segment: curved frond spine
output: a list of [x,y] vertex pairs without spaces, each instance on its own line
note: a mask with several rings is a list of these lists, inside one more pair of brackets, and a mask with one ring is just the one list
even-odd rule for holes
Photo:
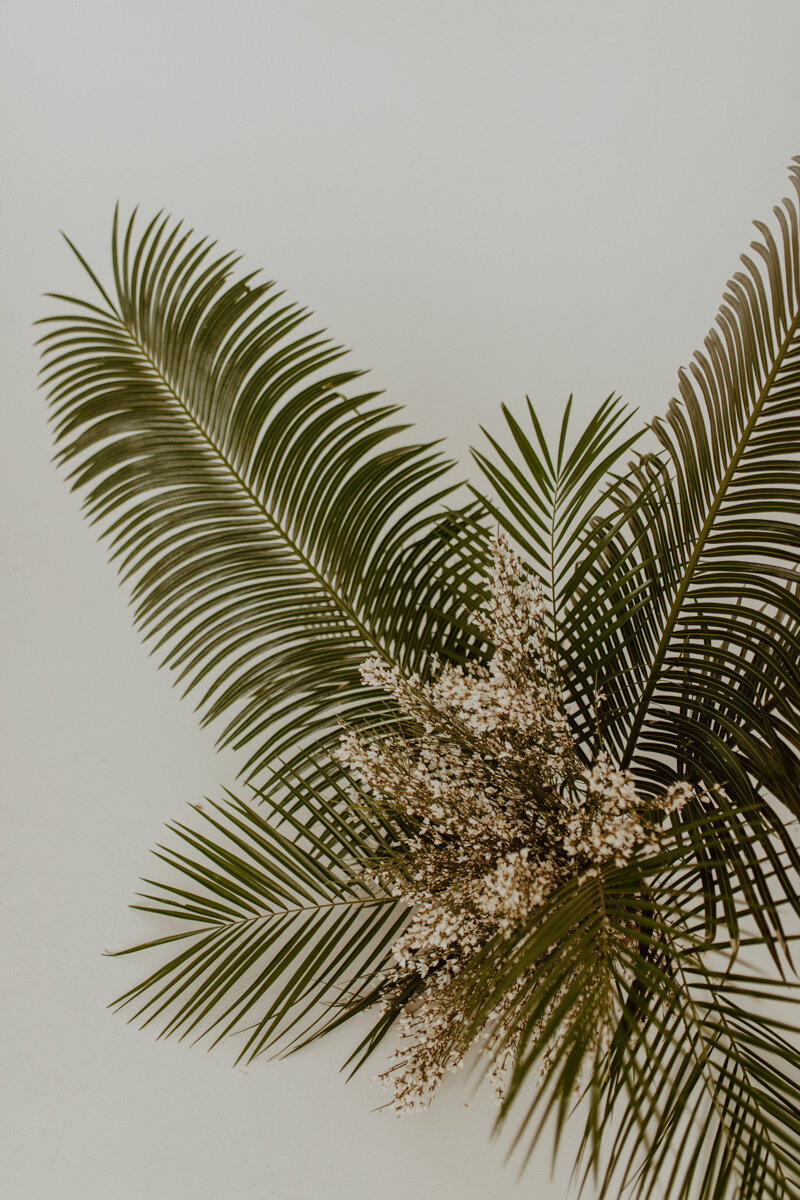
[[[257,773],[288,748],[335,726],[336,713],[364,716],[365,698],[357,698],[359,663],[370,654],[420,671],[431,652],[468,654],[481,648],[464,615],[475,604],[474,549],[463,557],[464,539],[454,535],[448,550],[432,559],[424,588],[415,550],[454,526],[442,507],[455,485],[443,478],[449,465],[433,445],[399,445],[405,426],[392,421],[397,406],[377,404],[377,393],[347,394],[361,372],[331,369],[344,352],[320,332],[303,332],[308,314],[251,274],[235,278],[236,259],[158,214],[137,238],[134,216],[122,231],[115,216],[112,250],[115,302],[80,256],[106,307],[62,297],[73,311],[46,320],[41,344],[55,436],[73,487],[84,490],[88,518],[100,525],[123,578],[130,581],[137,625],[188,690],[198,689],[206,721],[228,714],[221,741],[250,748],[247,770]],[[381,585],[392,579],[392,605],[388,605]],[[436,595],[436,614],[424,607]]]

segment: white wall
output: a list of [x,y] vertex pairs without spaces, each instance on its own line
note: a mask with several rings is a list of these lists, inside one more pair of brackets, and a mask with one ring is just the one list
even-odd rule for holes
[[408,0],[402,4],[341,0],[138,0],[6,0],[3,21],[3,418],[4,700],[2,986],[4,1193],[12,1200],[368,1200],[436,1196],[466,1200],[566,1196],[567,1169],[552,1179],[545,1145],[520,1187],[488,1134],[491,1106],[455,1085],[426,1116],[399,1121],[371,1110],[384,1099],[365,1075],[346,1087],[336,1071],[351,1040],[347,1033],[292,1060],[232,1071],[229,1056],[156,1041],[106,1012],[104,1004],[136,978],[142,964],[99,957],[144,933],[143,920],[125,910],[163,822],[235,777],[235,756],[214,756],[213,741],[139,646],[106,558],[52,467],[41,399],[35,390],[31,321],[49,311],[39,292],[85,287],[56,230],[63,227],[103,271],[113,203],[167,209],[237,249],[312,308],[430,437],[446,435],[461,456],[482,422],[497,429],[499,402],[519,403],[526,391],[553,419],[570,390],[585,410],[615,389],[653,416],[672,395],[676,371],[704,336],[754,216],[764,216],[783,193],[786,161],[800,150],[800,6],[793,0],[650,1]]

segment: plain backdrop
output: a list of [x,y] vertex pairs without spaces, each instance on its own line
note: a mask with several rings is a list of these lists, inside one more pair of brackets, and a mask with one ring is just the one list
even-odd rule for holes
[[703,339],[756,216],[766,216],[785,190],[786,163],[800,148],[800,7],[795,0],[558,1],[405,0],[402,5],[363,0],[138,0],[27,0],[3,4],[2,307],[3,768],[2,827],[2,1195],[14,1200],[390,1200],[414,1196],[464,1200],[567,1197],[571,1144],[554,1176],[545,1140],[520,1184],[500,1142],[490,1143],[491,1101],[453,1080],[428,1114],[402,1120],[374,1110],[385,1099],[366,1073],[346,1086],[338,1071],[354,1036],[348,1031],[290,1060],[231,1070],[232,1053],[157,1042],[106,1010],[106,1003],[136,979],[144,964],[101,956],[145,934],[145,920],[126,909],[164,822],[236,778],[236,755],[216,755],[213,739],[138,642],[113,572],[55,469],[36,374],[32,322],[52,309],[42,291],[88,291],[57,230],[64,228],[105,277],[112,205],[170,210],[263,269],[320,318],[428,437],[444,437],[463,462],[481,424],[498,431],[500,402],[519,408],[527,392],[552,427],[570,391],[584,414],[614,390],[652,417],[669,402],[677,371]]

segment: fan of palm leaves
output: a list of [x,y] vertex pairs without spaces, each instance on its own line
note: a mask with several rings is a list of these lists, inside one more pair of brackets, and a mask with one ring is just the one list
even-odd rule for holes
[[[341,716],[352,726],[389,728],[400,720],[389,703],[359,685],[358,665],[368,654],[423,677],[440,661],[482,660],[488,651],[471,618],[485,598],[488,531],[494,523],[510,533],[544,588],[568,715],[577,748],[588,764],[601,746],[632,773],[639,794],[656,798],[676,779],[692,783],[696,799],[667,820],[657,855],[561,888],[508,938],[496,938],[470,963],[472,1008],[464,1017],[475,1036],[501,1018],[515,1061],[500,1119],[515,1113],[518,1144],[531,1146],[548,1115],[561,1128],[582,1088],[585,1171],[605,1197],[628,1185],[636,1196],[800,1196],[800,1065],[790,951],[800,913],[797,825],[800,775],[800,232],[800,159],[790,168],[793,188],[730,282],[715,326],[680,382],[680,397],[651,428],[651,449],[639,450],[629,411],[611,396],[575,437],[568,405],[556,447],[549,446],[530,401],[525,421],[505,411],[511,441],[474,453],[491,491],[468,503],[445,477],[447,466],[432,445],[404,446],[374,393],[350,395],[358,371],[325,374],[342,352],[320,335],[300,332],[306,315],[252,275],[231,281],[235,262],[159,215],[136,237],[134,220],[113,234],[114,299],[81,258],[99,294],[93,303],[71,299],[41,340],[60,456],[132,587],[137,623],[188,688],[198,688],[206,720],[227,713],[222,739],[244,748],[254,798],[207,804],[198,823],[173,825],[175,844],[156,853],[171,868],[167,883],[148,882],[140,907],[169,919],[171,932],[146,944],[161,964],[117,1003],[164,1034],[216,1042],[234,1033],[240,1058],[298,1045],[375,1004],[394,938],[409,917],[403,905],[364,882],[364,870],[397,840],[389,819],[354,801],[354,785],[331,752]],[[390,1031],[403,999],[381,1013],[352,1056],[357,1066]],[[544,1061],[544,1078],[531,1097],[530,1082]]]
[[135,214],[122,235],[114,218],[112,257],[116,296],[113,301],[76,249],[98,292],[98,304],[59,295],[70,306],[41,340],[55,432],[73,487],[84,489],[88,518],[101,525],[123,578],[131,580],[136,623],[187,689],[198,689],[206,720],[229,714],[220,740],[251,751],[244,770],[252,775],[330,725],[332,711],[353,721],[374,719],[375,704],[359,685],[358,666],[367,654],[375,654],[408,670],[424,669],[431,651],[463,657],[475,642],[462,617],[475,602],[475,564],[482,560],[481,540],[465,536],[468,514],[448,513],[441,502],[455,490],[445,461],[432,445],[403,445],[396,436],[406,427],[390,423],[398,408],[377,403],[376,393],[343,394],[362,372],[325,373],[344,353],[320,333],[302,331],[307,314],[253,274],[230,281],[237,259],[159,215],[135,240]]

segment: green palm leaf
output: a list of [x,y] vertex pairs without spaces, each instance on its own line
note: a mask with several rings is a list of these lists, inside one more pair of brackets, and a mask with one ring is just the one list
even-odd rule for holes
[[527,402],[531,436],[504,405],[502,410],[515,443],[511,454],[494,438],[486,435],[500,463],[473,449],[473,455],[493,487],[498,501],[481,496],[481,502],[526,553],[549,601],[553,642],[558,651],[567,701],[577,740],[588,748],[597,733],[596,692],[607,683],[605,663],[624,644],[623,631],[642,595],[625,568],[615,570],[609,560],[609,549],[628,515],[617,499],[618,476],[613,471],[645,430],[621,436],[633,413],[612,395],[595,412],[570,448],[571,397],[565,409],[556,450],[551,452],[533,405]]
[[[137,621],[211,718],[227,714],[223,740],[248,748],[250,772],[270,771],[256,795],[268,810],[230,799],[208,807],[199,830],[175,824],[178,848],[158,848],[172,882],[151,883],[138,906],[172,921],[169,934],[140,946],[168,958],[116,1003],[166,1036],[244,1039],[239,1058],[303,1044],[380,1000],[393,941],[408,918],[403,906],[365,883],[364,869],[399,847],[398,830],[354,794],[330,751],[339,714],[350,724],[398,731],[398,712],[359,683],[358,665],[368,655],[426,675],[436,654],[462,663],[487,651],[471,620],[484,595],[487,511],[523,548],[547,595],[568,720],[586,763],[603,748],[632,772],[640,795],[657,799],[675,779],[693,783],[697,797],[669,819],[658,854],[566,883],[518,926],[477,951],[456,981],[468,1033],[490,1030],[514,1060],[502,1116],[518,1114],[518,1143],[533,1142],[548,1116],[562,1129],[586,1069],[584,1158],[606,1197],[621,1186],[638,1196],[789,1198],[800,1190],[800,1057],[787,1035],[796,1028],[775,1003],[797,1004],[797,988],[746,965],[750,949],[766,948],[782,973],[800,903],[800,861],[792,819],[800,816],[800,570],[800,165],[791,174],[798,199],[785,200],[730,283],[716,326],[680,382],[680,400],[654,425],[656,451],[639,452],[626,409],[611,396],[573,439],[568,406],[553,450],[529,401],[529,428],[504,409],[513,446],[475,454],[495,496],[449,510],[446,465],[431,445],[402,447],[376,394],[346,395],[358,372],[327,373],[342,351],[300,327],[305,315],[251,276],[229,283],[234,262],[158,216],[137,240],[132,223],[113,239],[114,299],[100,285],[97,305],[73,300],[42,340],[60,454],[133,586]],[[382,1039],[418,985],[413,982],[380,1015],[350,1059],[357,1067]],[[527,1090],[542,1061],[546,1077],[531,1099]]]
[[[625,1194],[691,1200],[699,1196],[794,1197],[800,1184],[800,1055],[795,1044],[800,988],[734,960],[732,943],[720,938],[710,947],[704,936],[702,880],[686,825],[675,824],[658,855],[632,868],[602,868],[597,877],[563,886],[513,939],[498,938],[473,964],[466,993],[474,999],[466,1018],[475,1032],[498,1022],[515,1056],[499,1122],[517,1119],[514,1143],[530,1154],[549,1117],[555,1118],[557,1139],[576,1106],[576,1089],[582,1090],[584,1181],[595,1175],[601,1198]],[[705,836],[726,818],[715,812],[700,822]],[[757,932],[741,942],[745,953],[763,943]],[[544,1078],[530,1087],[540,1069]]]
[[113,300],[81,258],[100,295],[98,305],[62,296],[70,311],[44,322],[53,327],[41,340],[60,463],[70,464],[72,486],[84,489],[88,517],[101,526],[124,578],[132,580],[136,623],[188,689],[198,689],[207,721],[227,712],[222,741],[251,751],[246,768],[253,772],[331,727],[332,712],[368,722],[381,705],[358,685],[358,664],[372,653],[407,670],[424,669],[431,649],[462,658],[476,641],[460,617],[472,601],[482,542],[459,531],[459,516],[440,507],[455,485],[444,478],[448,465],[431,445],[401,445],[394,436],[406,427],[389,423],[397,408],[377,405],[374,393],[344,395],[360,371],[326,373],[344,352],[319,333],[303,331],[306,313],[251,275],[231,281],[235,256],[215,256],[212,245],[157,216],[137,240],[132,219],[122,236],[115,220],[112,248],[115,294]]
[[[605,735],[614,738],[622,764],[635,763],[640,776],[659,788],[673,769],[668,760],[710,776],[748,775],[763,780],[771,793],[797,815],[800,679],[796,666],[796,633],[798,622],[798,520],[800,513],[800,226],[798,207],[800,160],[790,172],[795,195],[775,209],[776,230],[757,222],[760,236],[730,282],[717,321],[688,371],[680,373],[680,401],[672,401],[667,418],[652,423],[661,447],[659,456],[643,455],[618,486],[617,498],[630,512],[629,528],[614,548],[636,573],[649,598],[625,626],[625,644],[636,680],[636,703],[620,706]],[[731,785],[748,791],[742,777]]]
[[[680,377],[681,398],[653,428],[662,446],[659,453],[638,453],[622,472],[616,463],[632,443],[618,442],[610,400],[598,411],[574,450],[575,473],[564,455],[566,416],[557,457],[549,453],[532,409],[533,437],[508,416],[517,456],[494,444],[502,465],[477,457],[499,498],[492,510],[529,554],[545,583],[550,579],[563,675],[577,739],[590,746],[600,737],[622,765],[633,768],[639,790],[655,796],[678,777],[704,784],[746,813],[747,834],[718,847],[696,844],[698,858],[709,857],[706,879],[710,930],[720,907],[734,934],[736,921],[729,875],[750,880],[752,909],[765,936],[780,941],[784,935],[771,887],[749,847],[755,842],[775,864],[778,846],[794,873],[780,869],[780,888],[798,911],[796,874],[800,861],[782,813],[800,814],[800,673],[797,669],[797,633],[800,623],[797,558],[800,541],[800,224],[796,198],[775,209],[776,233],[759,222],[760,238],[732,281],[705,350]],[[606,693],[595,714],[592,699],[597,687]],[[800,165],[791,169],[795,193],[800,187]],[[579,458],[585,444],[595,451]]]
[[114,1008],[134,1008],[131,1020],[159,1024],[160,1035],[207,1040],[211,1046],[236,1033],[243,1041],[236,1060],[251,1059],[283,1040],[306,1041],[332,1022],[363,1008],[363,997],[374,990],[376,975],[408,914],[393,897],[374,893],[360,879],[364,867],[392,832],[365,814],[354,815],[351,798],[333,777],[323,791],[311,787],[306,779],[295,778],[287,799],[266,815],[229,794],[225,803],[199,806],[204,821],[198,830],[179,822],[170,826],[179,847],[160,847],[153,853],[171,869],[170,882],[144,881],[150,888],[133,907],[169,920],[172,932],[122,952],[159,951],[169,945],[171,956],[145,979],[114,1002]]
[[608,1156],[602,1196],[613,1195],[618,1170],[636,1183],[631,1193],[638,1196],[662,1195],[687,1200],[696,1196],[794,1197],[800,1186],[800,1060],[795,1043],[800,989],[743,964],[715,968],[712,956],[686,945],[675,925],[664,920],[671,908],[660,896],[656,928],[662,955],[630,959],[630,968],[637,976],[638,1000],[632,1020],[623,1021],[606,1077],[608,1108],[599,1124],[595,1154],[599,1148],[599,1135],[610,1129],[614,1102],[624,1099],[624,1111]]
[[[780,970],[799,908],[796,834],[800,764],[800,675],[797,671],[800,520],[800,220],[796,196],[775,210],[776,230],[758,224],[760,237],[729,286],[715,329],[681,381],[681,397],[653,427],[661,448],[635,454],[622,470],[618,458],[632,447],[622,439],[611,400],[601,407],[572,451],[577,471],[570,477],[566,413],[557,452],[550,451],[530,404],[530,432],[506,414],[515,447],[476,456],[498,499],[486,501],[494,515],[526,551],[553,607],[553,625],[573,731],[589,757],[603,744],[633,772],[639,792],[655,796],[676,779],[687,778],[708,791],[674,820],[663,855],[645,869],[646,889],[621,872],[564,891],[510,944],[497,945],[475,969],[473,1028],[479,1030],[504,997],[517,997],[506,1021],[509,1044],[520,1038],[505,1111],[518,1109],[531,1068],[546,1054],[548,1035],[566,1030],[544,1087],[523,1111],[520,1132],[537,1133],[548,1113],[564,1122],[581,1063],[589,1073],[585,1145],[590,1168],[601,1170],[601,1195],[610,1197],[629,1184],[633,1195],[791,1197],[800,1190],[800,1061],[795,1048],[797,988],[736,963],[747,947],[767,947]],[[594,1039],[600,1023],[614,1031],[610,1054],[597,1056]],[[794,192],[800,191],[800,161],[791,169]],[[519,991],[532,964],[538,964],[537,977]],[[611,1136],[604,1170],[601,1142]],[[581,462],[580,447],[596,447]]]

